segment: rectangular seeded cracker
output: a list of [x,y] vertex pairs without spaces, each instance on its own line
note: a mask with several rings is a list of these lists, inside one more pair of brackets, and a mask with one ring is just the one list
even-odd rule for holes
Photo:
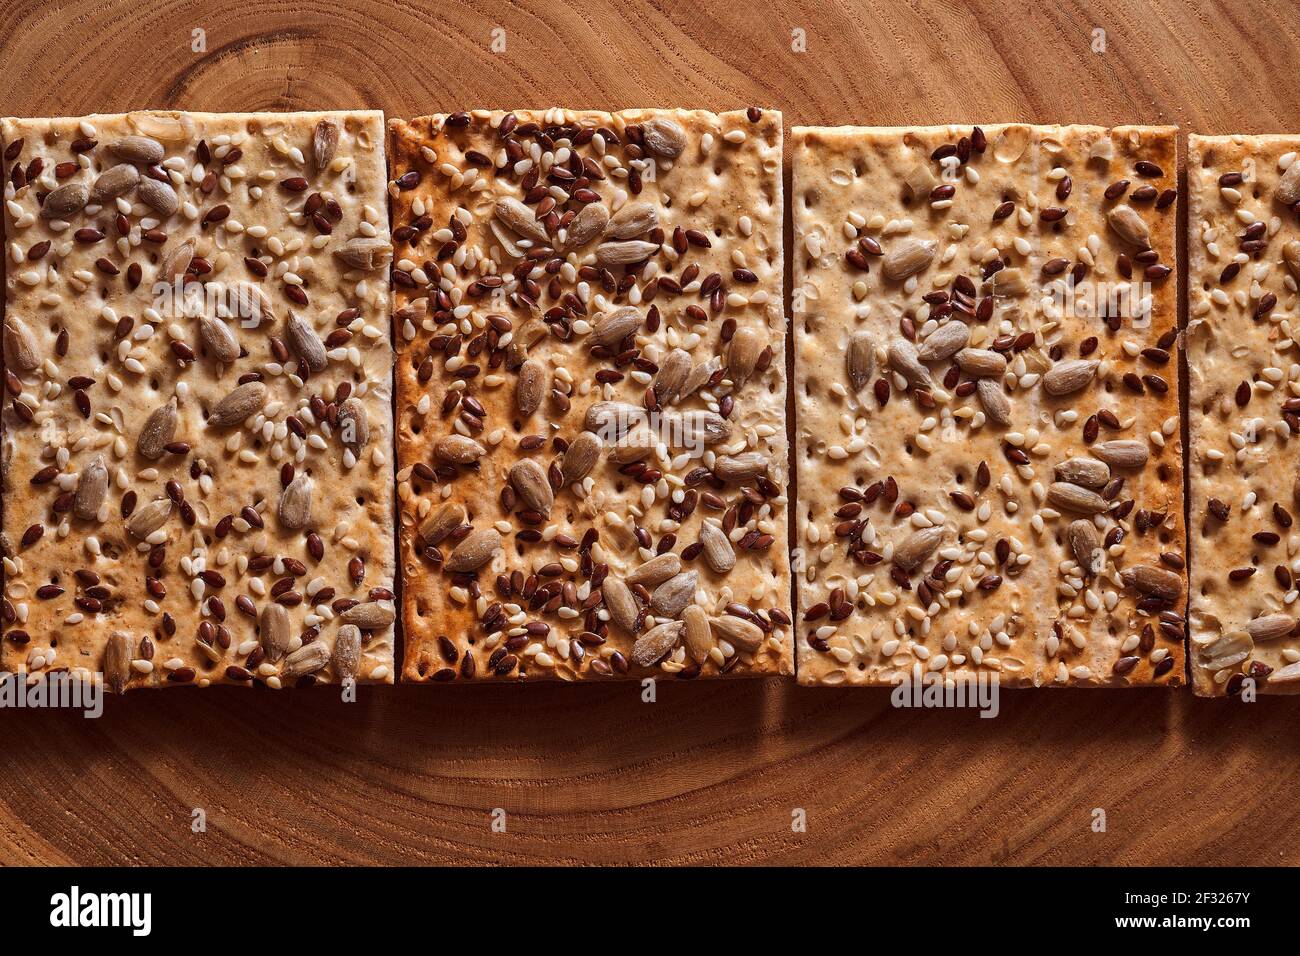
[[5,595],[0,670],[41,674],[67,670],[101,679],[113,690],[171,684],[393,681],[394,609],[388,240],[382,117],[376,112],[229,114],[143,112],[81,118],[3,120],[7,241],[3,462]]
[[1300,135],[1195,136],[1189,140],[1188,181],[1191,194],[1189,221],[1190,286],[1188,332],[1192,577],[1189,606],[1192,682],[1199,695],[1240,694],[1249,680],[1255,692],[1300,693],[1300,647],[1295,610],[1300,562],[1300,536],[1293,524],[1300,497],[1294,434],[1300,430],[1300,325],[1297,321],[1297,282],[1300,278],[1300,161]]
[[1175,258],[1176,141],[1174,129],[1008,126],[898,129],[794,128],[794,299],[799,515],[795,538],[799,593],[798,673],[804,684],[892,684],[921,670],[957,682],[988,672],[1010,686],[1181,684],[1185,568],[1179,424]]
[[793,666],[790,640],[781,217],[781,116],[775,112],[632,111],[476,111],[390,122],[397,371],[398,463],[407,681],[790,674]]

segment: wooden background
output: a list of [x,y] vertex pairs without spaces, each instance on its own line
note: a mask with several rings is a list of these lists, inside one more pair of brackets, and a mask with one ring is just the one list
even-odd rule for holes
[[[362,688],[359,703],[345,706],[327,689],[282,694],[228,688],[137,693],[92,722],[62,712],[0,712],[0,863],[461,862],[1203,864],[1300,863],[1300,696],[1245,705],[1162,691],[1008,691],[995,721],[966,712],[893,711],[885,691],[799,689],[785,682],[661,685],[658,703],[641,704],[635,685]],[[0,15],[0,112],[33,116],[161,107],[225,110],[379,106],[395,116],[476,106],[769,106],[784,110],[787,124],[1046,121],[1179,123],[1186,131],[1300,131],[1300,37],[1287,3],[1139,1],[1049,4],[936,2],[630,3],[622,1],[354,0],[345,6],[310,0],[65,0],[41,5],[3,0]],[[808,833],[791,833],[792,809],[807,810]],[[190,833],[191,810],[206,810],[207,833]],[[1107,833],[1091,832],[1092,808],[1107,811]],[[490,811],[506,810],[506,833],[491,832]],[[193,29],[206,30],[207,52],[190,52]],[[492,28],[505,28],[506,52],[491,52]],[[807,53],[791,52],[794,29],[806,31]],[[1094,27],[1106,30],[1106,52],[1093,53]]]

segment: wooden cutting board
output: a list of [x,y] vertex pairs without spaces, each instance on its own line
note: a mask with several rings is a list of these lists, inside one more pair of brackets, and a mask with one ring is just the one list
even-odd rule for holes
[[[459,862],[1203,864],[1300,863],[1300,696],[1251,704],[1193,700],[1188,691],[1007,691],[997,720],[967,712],[893,710],[887,691],[811,690],[776,681],[660,685],[657,703],[642,703],[638,685],[362,688],[358,704],[343,705],[329,689],[278,693],[227,688],[136,693],[91,722],[59,711],[0,711],[0,863],[378,863]],[[788,124],[990,122],[1178,123],[1188,132],[1300,131],[1297,22],[1283,4],[1132,0],[1071,4],[797,1],[782,4],[549,0],[545,3],[232,0],[159,4],[103,0],[64,0],[38,7],[8,3],[0,16],[0,112],[24,115],[76,114],[153,107],[223,110],[377,107],[397,116],[480,106],[781,108]],[[203,810],[206,832],[194,833],[195,809]],[[791,828],[798,809],[806,814],[806,832]]]

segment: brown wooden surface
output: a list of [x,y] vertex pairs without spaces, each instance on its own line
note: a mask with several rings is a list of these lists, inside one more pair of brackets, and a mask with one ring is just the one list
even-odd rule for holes
[[[1007,691],[998,720],[980,720],[971,712],[894,711],[885,692],[799,689],[789,682],[661,685],[657,704],[641,704],[636,685],[362,688],[359,704],[344,705],[327,689],[281,694],[227,688],[136,693],[93,722],[65,713],[0,711],[0,863],[502,862],[1045,863],[1300,863],[1300,697],[1245,704],[1193,700],[1187,691]],[[278,2],[67,0],[38,6],[6,0],[0,13],[0,111],[33,116],[158,107],[228,110],[373,106],[397,115],[476,106],[768,106],[784,110],[787,124],[972,122],[1003,120],[1176,123],[1199,132],[1300,130],[1300,75],[1288,67],[1300,52],[1296,21],[1285,3],[1184,4],[1173,0],[1055,4],[922,2],[655,3],[577,2]],[[791,833],[792,809],[808,811],[808,833]],[[506,28],[506,52],[490,52],[492,27]],[[206,29],[207,53],[190,52],[192,29]],[[191,810],[206,810],[207,833],[191,833]],[[1107,833],[1091,832],[1092,809],[1106,809]],[[507,832],[492,833],[489,812],[506,810]],[[808,52],[791,52],[793,29],[806,30]],[[1093,28],[1106,30],[1107,53],[1092,53]]]

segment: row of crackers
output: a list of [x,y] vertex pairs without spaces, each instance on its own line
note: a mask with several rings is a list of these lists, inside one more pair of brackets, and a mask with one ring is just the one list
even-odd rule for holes
[[794,128],[790,320],[786,322],[782,119],[772,110],[468,111],[384,124],[380,113],[218,114],[166,112],[2,122],[6,219],[3,672],[100,678],[108,686],[393,682],[443,681],[790,675],[816,685],[900,683],[1115,686],[1193,682],[1202,694],[1299,688],[1295,458],[1287,453],[1300,405],[1294,348],[1300,178],[1293,137],[1191,138],[1190,323],[1178,326],[1176,129],[1006,125],[894,129]]

